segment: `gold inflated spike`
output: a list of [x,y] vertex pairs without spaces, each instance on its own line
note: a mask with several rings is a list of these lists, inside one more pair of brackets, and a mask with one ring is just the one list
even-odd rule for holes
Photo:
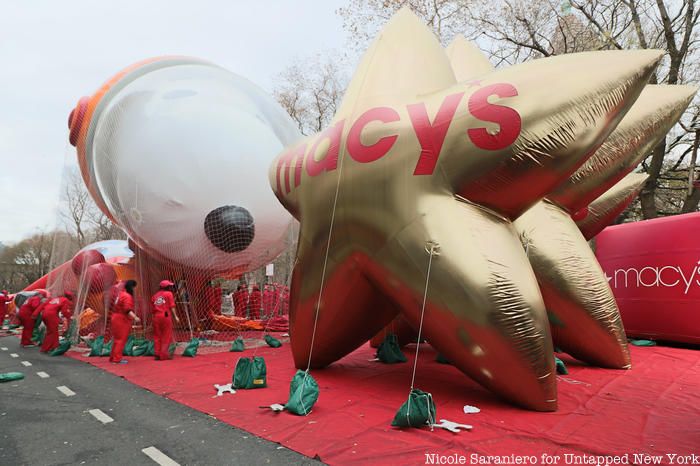
[[345,93],[336,115],[336,119],[348,116],[360,108],[420,94],[427,94],[445,89],[456,82],[450,63],[439,42],[428,28],[407,8],[402,8],[385,26],[364,55]]
[[620,124],[588,161],[560,187],[518,219],[515,225],[528,246],[529,258],[538,280],[549,314],[555,344],[581,360],[604,367],[625,368],[631,365],[618,308],[605,276],[583,235],[571,217],[616,183],[639,163],[678,120],[696,92],[696,88],[689,86],[647,86]]
[[[356,349],[400,314],[417,329],[426,295],[422,333],[455,367],[505,399],[534,410],[556,409],[556,378],[548,320],[536,278],[511,221],[572,174],[608,136],[638,96],[662,54],[657,51],[609,51],[548,58],[489,73],[472,82],[455,83],[448,58],[427,29],[405,9],[389,23],[365,55],[342,106],[329,128],[285,149],[270,166],[270,184],[281,203],[301,221],[299,244],[290,297],[291,345],[296,367],[324,367]],[[439,244],[440,255],[428,254],[433,244]]]
[[606,227],[614,222],[615,220],[637,196],[648,179],[648,174],[632,173],[626,176],[615,185],[595,200],[589,205],[587,214],[582,219],[575,221],[586,240],[591,240]]
[[514,223],[520,235],[537,278],[548,312],[554,344],[573,356],[594,365],[612,368],[629,368],[631,363],[624,330],[615,299],[602,270],[589,246],[568,212],[544,200],[529,210]]
[[457,81],[462,82],[477,78],[480,76],[490,73],[494,68],[492,64],[473,42],[467,40],[464,36],[458,35],[453,40],[446,49],[446,53],[449,59]]
[[[510,147],[510,155],[499,159],[497,151],[470,151],[469,163],[452,163],[451,151],[441,156],[447,174],[453,179],[456,192],[465,198],[490,208],[511,219],[515,219],[574,173],[608,137],[641,92],[661,56],[658,51],[612,51],[571,54],[533,61],[494,72],[479,78],[479,88],[508,82],[516,91],[507,94],[505,85],[499,98],[491,97],[489,103],[515,109],[520,117],[520,134]],[[505,118],[498,128],[485,123],[485,140],[492,141],[494,147],[509,134],[509,119]],[[567,79],[553,79],[543,86],[544,76],[567,76]],[[468,175],[458,168],[457,164],[469,167]],[[460,152],[453,152],[464,158],[466,147]],[[498,109],[499,115],[506,114],[508,110]],[[462,129],[457,125],[453,125],[453,132]],[[593,69],[607,72],[591,74]],[[482,106],[475,104],[473,109],[478,111]]]
[[671,85],[648,85],[614,131],[592,157],[565,182],[546,197],[551,201],[574,213],[583,208],[614,185],[639,164],[678,121],[697,91],[697,86]]

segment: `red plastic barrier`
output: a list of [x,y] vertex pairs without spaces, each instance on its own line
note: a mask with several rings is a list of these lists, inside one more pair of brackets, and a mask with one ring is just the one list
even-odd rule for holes
[[608,227],[596,237],[596,254],[614,292],[628,336],[700,344],[700,213],[681,215]]

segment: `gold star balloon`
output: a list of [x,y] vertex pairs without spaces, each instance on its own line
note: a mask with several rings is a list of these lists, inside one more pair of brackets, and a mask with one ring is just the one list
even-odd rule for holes
[[356,349],[399,314],[426,336],[434,347],[464,373],[511,402],[536,410],[556,410],[556,382],[549,325],[537,281],[510,219],[516,218],[571,175],[609,135],[642,90],[662,54],[657,51],[624,51],[585,53],[538,60],[480,76],[476,81],[457,83],[446,54],[430,31],[406,8],[395,15],[367,51],[329,128],[288,147],[271,165],[270,182],[280,202],[301,222],[296,264],[292,277],[290,307],[291,344],[296,367],[324,367]]

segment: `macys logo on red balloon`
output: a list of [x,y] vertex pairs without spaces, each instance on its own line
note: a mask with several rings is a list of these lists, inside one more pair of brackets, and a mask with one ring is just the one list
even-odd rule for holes
[[[344,139],[345,120],[340,120],[307,142],[291,149],[279,157],[276,166],[276,190],[277,194],[288,193],[300,184],[303,166],[310,177],[336,170],[340,150],[343,144],[352,159],[360,163],[371,163],[385,156],[401,136],[388,128],[387,133],[371,144],[365,144],[362,140],[363,131],[369,123],[391,124],[402,121],[398,111],[391,107],[374,107],[366,111],[350,124]],[[517,96],[518,92],[512,84],[500,83],[486,86],[471,94],[466,100],[467,112],[478,121],[493,123],[500,127],[494,135],[481,125],[468,128],[464,137],[479,149],[494,151],[509,147],[521,133],[521,116],[512,107],[488,102],[491,97],[505,98]],[[465,91],[446,96],[435,115],[429,116],[425,102],[406,105],[406,109],[415,135],[420,145],[413,174],[417,176],[433,174],[436,165],[451,122],[465,112],[457,112],[465,95]]]
[[659,266],[647,266],[640,268],[633,267],[622,269],[615,269],[611,277],[606,270],[606,277],[612,288],[626,288],[635,287],[639,288],[662,287],[672,288],[677,287],[683,289],[686,295],[693,284],[700,286],[700,260],[698,263],[691,267],[687,267],[669,265]]

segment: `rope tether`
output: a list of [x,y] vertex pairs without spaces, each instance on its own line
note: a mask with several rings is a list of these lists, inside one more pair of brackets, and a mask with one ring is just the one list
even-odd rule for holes
[[[424,320],[425,309],[427,298],[427,294],[433,256],[439,255],[440,245],[435,241],[428,241],[426,244],[426,250],[429,255],[429,259],[426,276],[420,321],[418,333],[416,350],[409,393],[406,415],[410,425],[411,392],[413,392],[417,367],[418,356],[421,342],[422,329]],[[430,419],[429,422],[432,431],[432,424],[434,424],[434,419]]]

